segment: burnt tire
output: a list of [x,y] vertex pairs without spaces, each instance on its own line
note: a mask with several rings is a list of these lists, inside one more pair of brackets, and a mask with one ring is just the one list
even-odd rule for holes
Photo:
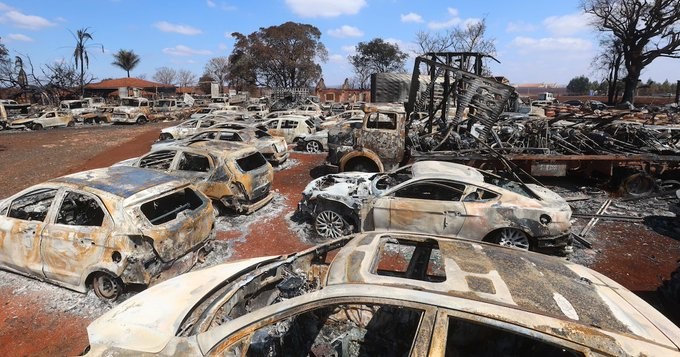
[[317,234],[322,237],[327,238],[335,238],[346,235],[351,233],[351,227],[347,220],[338,212],[331,210],[324,210],[317,214],[314,221],[314,227]]
[[530,246],[529,236],[521,230],[513,228],[503,228],[493,233],[492,239],[493,242],[502,246],[510,247],[522,250],[529,250]]
[[649,195],[654,191],[655,187],[655,181],[653,177],[647,174],[643,173],[635,173],[625,178],[622,182],[620,187],[623,192],[628,195],[636,197]]
[[70,121],[67,123],[67,127],[73,127],[75,126],[75,122],[74,121]]
[[173,138],[173,136],[171,134],[167,133],[161,133],[159,137],[160,140],[163,141],[168,140],[172,140]]
[[109,301],[113,301],[117,299],[123,291],[123,285],[121,281],[117,278],[108,273],[104,272],[98,272],[93,276],[92,283],[92,287],[96,296],[103,300]]
[[33,130],[42,130],[43,128],[44,127],[40,124],[33,124],[31,128]]
[[136,121],[136,123],[142,125],[140,124],[145,124],[147,121],[146,117],[142,116],[140,116]]
[[323,151],[323,147],[320,142],[314,140],[306,143],[305,148],[306,152],[311,153],[319,153]]

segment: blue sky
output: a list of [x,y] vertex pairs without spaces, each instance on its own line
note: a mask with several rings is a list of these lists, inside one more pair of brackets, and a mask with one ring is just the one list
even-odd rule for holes
[[[61,60],[71,61],[75,40],[71,32],[88,26],[95,40],[91,43],[104,45],[104,52],[96,46],[91,47],[89,72],[99,79],[125,77],[125,71],[111,65],[113,53],[121,49],[132,50],[142,58],[139,66],[131,72],[132,76],[144,75],[150,80],[156,68],[164,66],[190,70],[199,76],[210,58],[230,55],[233,43],[231,32],[251,33],[262,27],[278,25],[288,21],[312,24],[322,32],[322,41],[329,51],[329,60],[323,64],[323,75],[327,85],[338,85],[353,73],[346,59],[357,43],[379,37],[397,44],[406,52],[414,48],[415,34],[419,31],[443,31],[475,19],[487,18],[487,37],[495,39],[499,63],[490,66],[495,75],[504,75],[514,83],[552,83],[565,84],[574,76],[585,75],[593,79],[601,79],[590,69],[590,63],[597,50],[596,32],[588,26],[588,19],[578,9],[579,0],[542,1],[536,0],[513,1],[371,0],[254,0],[244,1],[198,0],[179,1],[81,0],[46,1],[42,0],[0,1],[0,39],[14,55],[28,55],[35,67]],[[661,59],[643,72],[642,79],[669,80],[673,82],[680,79],[680,60]]]

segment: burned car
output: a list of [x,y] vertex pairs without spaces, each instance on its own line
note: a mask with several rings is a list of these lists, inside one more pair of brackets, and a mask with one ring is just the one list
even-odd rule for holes
[[267,204],[273,197],[270,192],[273,179],[273,170],[271,166],[256,148],[246,145],[232,145],[228,147],[211,145],[202,147],[170,146],[155,149],[130,163],[133,166],[164,171],[190,181],[201,191],[210,198],[220,203],[223,207],[243,213],[252,213]]
[[586,267],[561,259],[480,242],[406,233],[376,232],[341,238],[289,256],[252,258],[191,272],[159,284],[116,306],[88,326],[89,356],[142,355],[295,356],[541,356],[679,356],[680,329],[655,309],[618,283]]
[[[360,129],[363,125],[363,119],[349,119],[340,122],[330,123],[331,125],[324,126],[330,129],[326,130],[323,130],[308,134],[302,135],[296,142],[296,150],[309,152],[310,153],[318,153],[328,149],[329,134],[332,128],[334,133],[339,131],[345,133],[354,131],[356,129]],[[325,122],[321,125],[328,124],[328,123]]]
[[27,128],[33,130],[39,130],[48,128],[63,127],[71,127],[75,125],[75,121],[71,115],[62,111],[52,110],[50,111],[46,111],[36,116],[30,116],[26,118],[17,119],[8,124],[7,127],[11,129],[22,129]]
[[161,129],[161,132],[158,139],[162,141],[167,140],[175,140],[182,139],[195,134],[212,126],[217,123],[217,119],[209,117],[204,117],[206,118],[190,119],[185,121],[177,125]]
[[213,207],[209,199],[187,182],[163,173],[132,167],[112,167],[81,172],[53,179],[26,189],[0,202],[0,268],[45,281],[84,293],[90,288],[102,299],[115,299],[128,284],[147,285],[163,271],[184,256],[198,254],[209,238],[214,221]]
[[310,182],[303,192],[299,210],[314,223],[315,231],[323,237],[336,237],[358,231],[384,230],[420,232],[446,235],[493,242],[522,249],[571,251],[570,221],[571,209],[565,200],[554,192],[537,185],[520,184],[468,166],[446,162],[432,161],[423,161],[386,173],[347,173],[326,175]]
[[257,148],[272,165],[279,165],[283,163],[288,159],[289,155],[287,144],[283,137],[275,137],[270,135],[266,132],[257,128],[244,125],[242,129],[231,129],[228,127],[233,127],[234,123],[223,123],[218,124],[191,137],[186,139],[183,143],[183,145],[193,146],[193,143],[204,141],[218,141],[239,143],[251,145]]

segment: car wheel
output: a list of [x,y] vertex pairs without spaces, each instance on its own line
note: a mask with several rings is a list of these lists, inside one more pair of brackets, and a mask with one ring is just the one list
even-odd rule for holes
[[146,123],[146,118],[142,116],[141,116],[136,120],[137,124],[142,124]]
[[348,222],[337,212],[330,210],[325,210],[318,213],[315,219],[315,231],[321,236],[325,238],[336,238],[348,234],[350,231]]
[[107,273],[101,272],[97,272],[92,281],[93,290],[98,297],[102,299],[111,301],[116,300],[123,290],[123,286],[120,280]]
[[73,127],[75,125],[74,121],[70,121],[67,123],[67,127]]
[[43,128],[44,127],[40,124],[33,124],[32,129],[33,130],[42,130]]
[[496,233],[494,241],[499,245],[504,246],[516,248],[523,250],[529,250],[529,238],[526,233],[518,229],[510,228],[503,228]]
[[167,133],[161,133],[159,138],[161,141],[168,140],[174,139],[173,138],[173,136],[171,134]]
[[322,150],[322,146],[318,141],[312,140],[314,141],[307,142],[305,148],[308,153],[320,153]]
[[654,189],[655,185],[654,179],[649,175],[644,173],[636,173],[625,178],[621,184],[621,188],[625,194],[632,196],[644,196],[652,193]]

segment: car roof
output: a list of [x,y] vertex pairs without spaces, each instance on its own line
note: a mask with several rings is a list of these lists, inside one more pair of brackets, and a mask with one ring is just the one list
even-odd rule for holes
[[412,164],[411,169],[415,178],[437,177],[442,178],[453,178],[470,182],[474,182],[480,184],[484,184],[484,177],[477,169],[464,165],[455,163],[440,161],[419,161]]
[[[395,232],[382,232],[350,240],[334,259],[327,273],[327,285],[362,284],[393,286],[441,295],[443,304],[445,296],[457,297],[491,303],[555,318],[573,321],[585,326],[594,326],[617,333],[633,334],[658,343],[669,344],[669,337],[675,342],[680,341],[679,330],[652,308],[619,284],[599,273],[580,265],[559,258],[481,242],[462,239]],[[406,241],[424,241],[436,242],[440,251],[446,276],[444,281],[434,282],[382,275],[372,272],[377,265],[374,255],[370,253],[379,251],[379,246],[387,240],[400,244]],[[653,322],[648,319],[649,315],[657,315],[659,319]]]
[[123,166],[112,166],[107,168],[103,168],[84,171],[60,177],[49,180],[48,182],[66,184],[90,191],[99,191],[123,198],[127,198],[150,188],[161,185],[177,182],[177,186],[181,186],[181,182],[175,177],[159,171],[133,167]]

